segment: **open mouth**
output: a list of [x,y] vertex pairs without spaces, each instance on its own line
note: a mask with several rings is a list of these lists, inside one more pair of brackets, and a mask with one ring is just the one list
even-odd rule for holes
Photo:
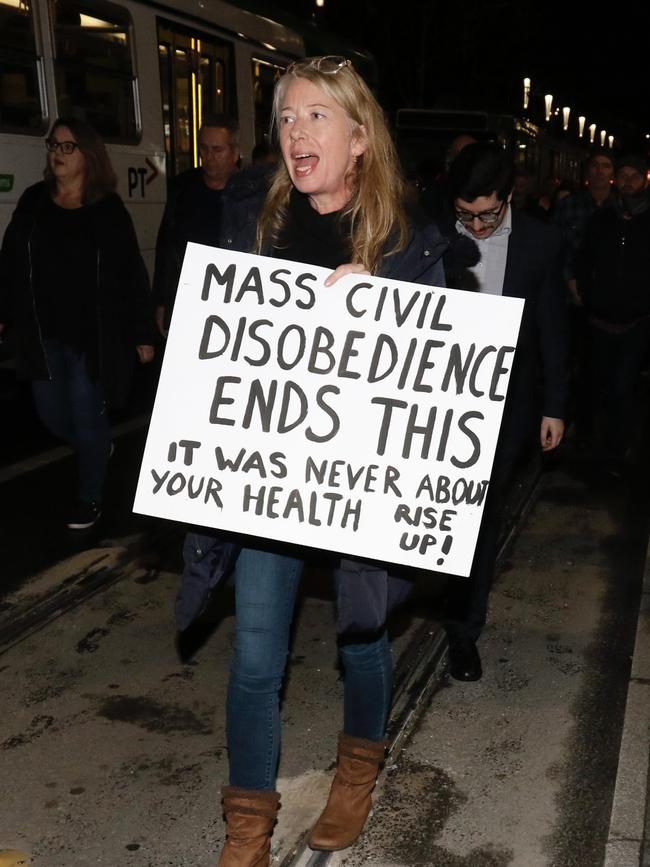
[[296,176],[300,177],[304,177],[310,174],[316,166],[318,162],[318,157],[310,153],[296,153],[291,155],[293,158]]

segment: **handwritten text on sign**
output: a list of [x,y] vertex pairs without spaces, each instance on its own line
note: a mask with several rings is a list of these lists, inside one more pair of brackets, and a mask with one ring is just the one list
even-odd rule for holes
[[147,514],[372,558],[464,575],[469,574],[512,364],[523,302],[352,274],[326,289],[327,269],[190,244],[185,258],[136,496],[135,510]]

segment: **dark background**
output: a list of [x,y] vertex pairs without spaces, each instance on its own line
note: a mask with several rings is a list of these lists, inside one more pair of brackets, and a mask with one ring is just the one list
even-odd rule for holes
[[389,111],[404,106],[487,109],[507,113],[520,111],[524,76],[532,80],[529,117],[543,123],[543,94],[553,93],[555,106],[569,105],[572,110],[569,134],[577,137],[577,116],[582,115],[616,137],[615,150],[647,150],[646,133],[650,133],[649,39],[650,5],[626,0],[606,5],[553,0],[543,3],[526,0],[455,0],[451,2],[350,0],[325,0],[325,6],[317,10],[314,0],[279,0],[274,6],[334,32],[373,53],[379,66],[379,98]]

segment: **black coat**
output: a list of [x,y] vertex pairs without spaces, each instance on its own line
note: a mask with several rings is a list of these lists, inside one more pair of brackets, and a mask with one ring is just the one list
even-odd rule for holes
[[558,229],[513,209],[512,214],[512,230],[509,239],[502,295],[523,298],[525,302],[501,429],[497,453],[505,451],[511,457],[522,448],[533,431],[538,430],[542,417],[565,419],[568,400],[568,364],[569,342],[567,300],[562,271],[562,254],[561,237]]
[[596,319],[620,326],[627,326],[650,315],[650,207],[639,215],[626,219],[621,208],[613,203],[611,207],[601,209],[593,215],[587,224],[583,240],[577,255],[577,269],[578,289],[588,311]]
[[[335,574],[338,612],[337,631],[341,634],[375,631],[383,627],[390,610],[408,595],[412,585],[409,580],[390,575],[381,563],[365,563],[360,559],[342,558]],[[234,566],[241,547],[240,540],[215,533],[191,532],[186,535],[183,552],[185,564],[181,588],[176,601],[176,621],[179,629],[185,629],[205,608],[212,590],[223,583]],[[267,177],[263,169],[251,169],[233,177],[224,196],[219,246],[242,252],[250,252],[254,245],[257,219],[267,191]],[[445,286],[442,256],[447,248],[447,243],[433,224],[412,225],[408,245],[400,252],[386,256],[378,276],[435,286]]]
[[[152,303],[147,271],[139,251],[132,220],[118,195],[110,194],[101,200],[85,208],[96,253],[96,285],[93,289],[97,307],[98,344],[89,355],[89,373],[93,379],[102,383],[108,404],[120,407],[126,400],[136,360],[136,347],[155,343]],[[40,330],[38,307],[32,283],[32,265],[39,253],[35,239],[35,230],[50,194],[45,182],[40,182],[28,188],[20,198],[4,237],[0,257],[0,321],[11,328],[15,346],[17,375],[23,378],[40,380],[50,378]]]

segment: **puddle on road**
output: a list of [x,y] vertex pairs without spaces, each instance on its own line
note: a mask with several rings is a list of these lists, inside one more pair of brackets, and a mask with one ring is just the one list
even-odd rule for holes
[[506,867],[511,863],[513,855],[511,851],[489,846],[474,849],[465,856],[454,855],[434,843],[449,819],[467,799],[451,777],[438,768],[401,756],[396,765],[387,770],[382,790],[363,838],[350,855],[341,860],[345,867],[361,867],[370,863],[381,864],[417,865],[421,867]]
[[203,720],[191,711],[179,705],[165,704],[146,697],[136,697],[121,695],[114,695],[102,701],[98,710],[98,715],[110,720],[134,724],[150,732],[170,733],[176,732],[206,735],[212,735],[212,724]]

